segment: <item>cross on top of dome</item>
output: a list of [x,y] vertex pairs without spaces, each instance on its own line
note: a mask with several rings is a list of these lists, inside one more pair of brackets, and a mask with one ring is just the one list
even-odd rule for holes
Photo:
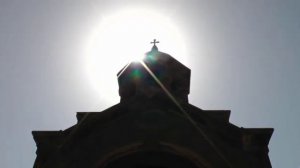
[[151,50],[152,51],[158,51],[158,47],[157,49],[156,43],[159,43],[159,40],[158,42],[155,38],[152,42],[149,43],[154,45],[153,46]]

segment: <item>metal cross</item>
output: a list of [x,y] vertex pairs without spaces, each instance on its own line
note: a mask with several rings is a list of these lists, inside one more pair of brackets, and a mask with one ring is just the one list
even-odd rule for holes
[[150,44],[152,44],[157,45],[155,44],[160,42],[158,40],[157,42],[155,38],[152,43],[151,41]]

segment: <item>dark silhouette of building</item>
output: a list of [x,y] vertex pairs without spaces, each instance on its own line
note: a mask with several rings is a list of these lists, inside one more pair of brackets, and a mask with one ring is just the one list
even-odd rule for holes
[[272,128],[239,128],[229,122],[230,110],[203,110],[188,103],[188,96],[190,89],[190,69],[185,66],[169,55],[158,50],[154,40],[154,45],[151,51],[145,54],[145,58],[139,62],[133,62],[127,65],[118,73],[119,93],[121,99],[119,103],[101,112],[77,112],[77,124],[63,131],[33,131],[32,133],[37,146],[36,157],[34,168],[163,168],[271,168],[268,152],[268,144],[273,132]]

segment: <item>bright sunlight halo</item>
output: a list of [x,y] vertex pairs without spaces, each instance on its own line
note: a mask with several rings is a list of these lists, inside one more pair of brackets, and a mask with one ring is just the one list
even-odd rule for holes
[[100,24],[95,26],[89,37],[85,53],[88,77],[91,83],[103,100],[110,105],[119,102],[117,76],[116,77],[117,72],[130,62],[134,61],[141,60],[146,52],[150,50],[152,46],[149,42],[156,38],[161,42],[157,46],[160,51],[168,53],[180,61],[186,62],[185,57],[186,55],[184,41],[177,27],[171,23],[171,20],[167,17],[157,13],[157,12],[145,9],[127,9],[113,13],[102,18]]

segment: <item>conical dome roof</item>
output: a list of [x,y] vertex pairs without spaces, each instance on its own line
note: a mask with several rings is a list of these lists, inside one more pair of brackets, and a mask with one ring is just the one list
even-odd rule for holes
[[159,81],[178,101],[183,101],[188,102],[188,96],[190,88],[190,69],[185,66],[168,54],[159,51],[155,43],[151,51],[147,52],[143,60],[139,62],[133,62],[126,66],[118,73],[119,93],[121,97],[121,101],[126,101],[127,98],[138,96],[144,96],[149,98],[154,97],[160,97],[165,94],[161,85],[158,84]]

